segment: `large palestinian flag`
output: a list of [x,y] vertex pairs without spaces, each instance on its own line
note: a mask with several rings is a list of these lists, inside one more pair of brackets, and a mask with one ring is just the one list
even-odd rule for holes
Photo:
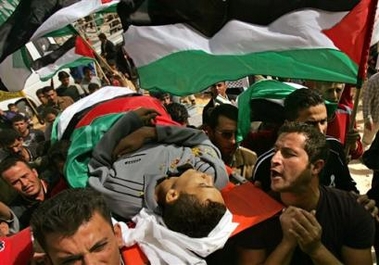
[[45,35],[50,32],[63,28],[71,23],[92,13],[106,9],[118,3],[120,0],[21,0],[12,13],[12,10],[18,1],[10,0],[0,0],[0,4],[4,7],[9,7],[1,13],[2,17],[6,17],[6,15],[11,14],[0,27],[0,63],[9,55],[16,51],[29,41]]
[[41,81],[46,81],[53,77],[55,73],[64,68],[75,67],[81,65],[85,65],[94,61],[95,60],[93,52],[85,43],[81,37],[77,36],[74,36],[69,39],[61,46],[57,49],[47,55],[42,57],[38,59],[32,63],[32,68],[37,72],[40,77]]
[[144,96],[137,94],[129,94],[102,102],[93,106],[90,110],[85,113],[77,123],[70,137],[71,142],[65,166],[65,176],[67,176],[67,181],[70,187],[86,187],[88,178],[88,163],[93,149],[104,134],[112,125],[128,111],[143,107],[156,109],[160,114],[156,119],[156,124],[163,125],[179,125],[171,119],[170,115],[166,111],[159,100],[149,96]]
[[127,30],[124,36],[125,47],[138,69],[142,87],[149,90],[158,88],[179,95],[183,95],[198,92],[220,80],[233,80],[252,74],[259,74],[293,78],[356,83],[359,66],[368,48],[377,0],[308,1],[304,0],[272,1],[250,0],[234,0],[228,1],[204,0],[184,1],[155,0],[149,1],[149,5],[142,5],[151,19],[144,22],[139,19],[133,20],[135,14],[139,14],[140,10],[127,4],[128,0],[119,4],[119,14]]

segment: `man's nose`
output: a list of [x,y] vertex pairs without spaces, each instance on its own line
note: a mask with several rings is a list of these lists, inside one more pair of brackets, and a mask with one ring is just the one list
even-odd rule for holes
[[277,152],[276,150],[271,160],[272,165],[273,163],[277,163],[280,162],[280,161],[282,157],[281,152],[278,150]]

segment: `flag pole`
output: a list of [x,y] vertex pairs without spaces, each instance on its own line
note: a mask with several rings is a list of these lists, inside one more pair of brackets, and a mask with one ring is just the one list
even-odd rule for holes
[[[366,31],[364,43],[362,49],[361,58],[358,70],[357,80],[356,91],[354,99],[354,104],[350,120],[348,132],[350,132],[354,130],[356,119],[356,117],[358,110],[359,101],[362,87],[366,77],[367,71],[367,64],[369,53],[371,39],[372,37],[375,20],[376,11],[378,2],[377,0],[371,0],[370,4],[368,8],[367,30]],[[350,146],[345,146],[345,154],[348,156],[350,150]]]
[[96,65],[98,70],[103,77],[107,83],[109,86],[110,84],[110,82],[103,70],[98,61],[96,60],[95,59],[95,63]]
[[[79,36],[87,46],[87,47],[91,49],[97,58],[99,59],[100,63],[104,65],[106,69],[112,73],[114,72],[114,71],[102,56],[98,54],[92,46],[83,35],[83,33],[79,30],[75,28]],[[136,90],[136,89],[132,82],[124,76],[120,76],[124,84],[123,85],[132,89]]]

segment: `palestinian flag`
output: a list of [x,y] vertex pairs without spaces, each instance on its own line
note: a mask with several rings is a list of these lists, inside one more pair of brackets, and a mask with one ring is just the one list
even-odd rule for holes
[[[274,80],[262,80],[255,83],[238,96],[238,107],[239,111],[238,118],[238,141],[242,141],[249,131],[250,131],[251,121],[265,121],[279,123],[284,122],[285,119],[284,114],[284,99],[291,93],[297,89],[307,88],[301,85],[293,83],[286,83]],[[325,100],[325,104],[329,115],[333,114],[337,108],[337,104]]]
[[[157,110],[160,114],[156,119],[156,124],[163,125],[180,125],[173,121],[162,105],[159,100],[149,96],[143,96],[139,94],[131,93],[95,104],[84,113],[74,126],[74,129],[69,137],[71,142],[64,170],[67,177],[67,181],[70,187],[85,187],[88,179],[88,163],[93,149],[104,134],[117,120],[123,116],[125,112],[136,109],[140,107],[151,108]],[[103,88],[96,92],[102,94],[107,91]],[[63,121],[62,116],[59,120]],[[118,87],[119,91],[123,89]]]
[[64,110],[54,122],[53,131],[51,137],[52,142],[58,141],[64,139],[70,139],[73,130],[80,119],[93,107],[97,104],[115,98],[122,96],[130,95],[136,92],[128,88],[122,87],[124,88],[110,86],[106,86],[74,103]]
[[127,30],[124,35],[125,47],[138,69],[141,85],[145,90],[159,89],[178,95],[185,95],[198,92],[221,80],[235,80],[251,74],[259,74],[293,78],[356,83],[359,65],[367,52],[377,0],[308,1],[304,0],[272,1],[250,0],[221,1],[211,0],[207,1],[199,0],[190,1],[180,0],[175,1],[163,0],[156,0],[156,5],[140,5],[146,9],[149,19],[145,24],[139,20],[133,21],[133,15],[140,9],[132,8],[125,3],[119,4],[119,14]]
[[42,57],[38,59],[32,63],[32,68],[37,72],[40,77],[41,81],[46,81],[53,77],[58,71],[64,68],[75,67],[81,65],[86,65],[94,61],[95,57],[92,50],[88,47],[81,37],[77,36],[74,36],[69,39],[61,46],[57,49],[47,55]]
[[0,90],[10,92],[15,92],[23,90],[31,73],[32,73],[30,69],[31,59],[28,54],[25,46],[20,49],[11,55],[6,58],[0,65]]
[[[4,23],[0,25],[0,63],[9,55],[19,49],[29,41],[45,35],[49,33],[63,28],[79,19],[84,17],[92,13],[106,9],[118,3],[120,0],[21,0],[13,12]],[[8,10],[2,11],[3,17],[12,12],[12,9],[17,1],[7,0],[0,0],[3,6],[9,6]]]

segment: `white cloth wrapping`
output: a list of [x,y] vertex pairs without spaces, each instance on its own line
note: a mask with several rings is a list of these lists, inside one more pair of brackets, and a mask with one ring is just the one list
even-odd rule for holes
[[[144,208],[132,219],[136,224],[136,228],[129,228],[124,222],[117,222],[121,226],[123,242],[127,246],[131,246],[137,243],[149,260],[152,265],[177,264],[194,264],[198,265],[207,264],[203,258],[223,247],[228,238],[239,224],[232,222],[232,214],[228,209],[218,224],[207,237],[201,238],[192,238],[180,233],[175,232],[165,227],[162,218]],[[113,220],[114,223],[117,221]]]

